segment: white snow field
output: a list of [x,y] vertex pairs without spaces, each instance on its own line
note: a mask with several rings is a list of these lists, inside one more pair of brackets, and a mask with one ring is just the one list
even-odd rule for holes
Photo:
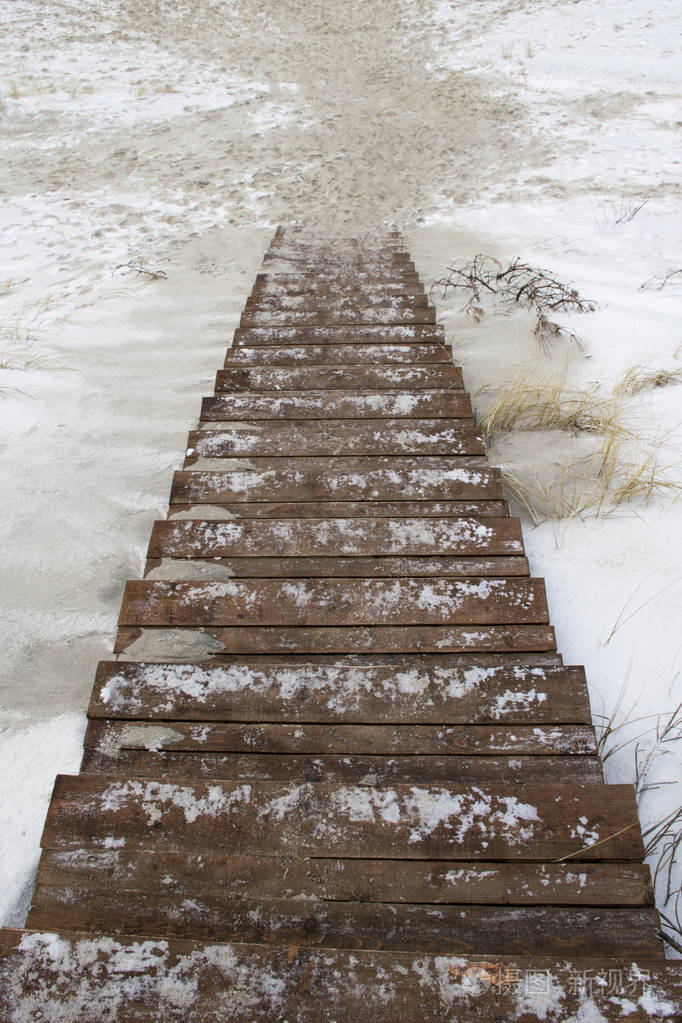
[[[56,772],[77,771],[86,709],[97,660],[110,654],[124,580],[140,574],[151,522],[164,513],[172,473],[233,330],[275,225],[296,221],[318,238],[400,227],[427,285],[478,253],[546,268],[598,305],[589,315],[554,313],[550,319],[580,336],[582,348],[563,335],[539,345],[530,311],[488,303],[467,317],[464,293],[434,298],[482,419],[509,385],[582,403],[583,418],[530,430],[518,416],[491,437],[491,458],[513,475],[535,514],[520,505],[533,574],[546,577],[551,615],[566,663],[586,664],[594,714],[630,722],[606,739],[607,750],[637,737],[606,760],[609,781],[632,781],[652,750],[639,801],[645,830],[681,804],[681,728],[655,733],[682,702],[682,541],[681,468],[682,270],[680,5],[663,0],[654,8],[640,0],[436,0],[224,2],[213,0],[12,1],[2,4],[0,276],[0,431],[3,508],[0,707],[0,924],[22,925],[27,909],[45,811]],[[655,483],[653,496],[615,503],[602,489],[603,428],[618,449],[618,477]],[[658,875],[659,907],[673,919],[681,871]],[[156,280],[119,267],[136,259],[168,276]],[[672,831],[651,855],[653,867],[676,834]],[[642,389],[622,380],[633,369]]]

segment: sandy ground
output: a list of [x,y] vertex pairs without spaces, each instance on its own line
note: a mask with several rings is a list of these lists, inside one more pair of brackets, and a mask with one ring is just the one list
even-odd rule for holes
[[[264,3],[12,0],[1,7],[5,57],[0,81],[3,157],[0,168],[0,411],[3,518],[0,816],[0,923],[21,924],[26,911],[45,810],[55,772],[77,770],[86,707],[96,662],[110,651],[124,579],[139,575],[152,520],[164,512],[171,476],[276,224],[297,221],[317,237],[372,232],[390,223],[403,229],[427,284],[441,276],[448,263],[484,252],[549,266],[599,303],[598,313],[565,323],[580,331],[583,352],[561,342],[546,356],[537,347],[528,315],[490,312],[478,325],[452,301],[437,304],[466,376],[481,412],[497,387],[524,366],[607,391],[632,364],[679,367],[681,287],[639,291],[643,281],[679,266],[681,75],[677,47],[682,15],[673,0],[663,0],[653,15],[643,0],[410,2]],[[681,701],[678,607],[682,569],[679,508],[668,501],[626,508],[608,518],[546,523],[526,533],[535,574],[546,575],[552,615],[566,660],[588,665],[595,712],[613,710],[624,687],[623,710],[635,718],[671,712]],[[503,466],[544,477],[572,457],[576,437],[516,433],[496,438],[491,454]],[[679,484],[679,388],[669,386],[634,398],[626,414],[643,441],[665,434],[668,469]],[[640,807],[646,825],[680,804],[679,785],[648,792]],[[168,280],[150,281],[117,267],[136,258],[165,271]],[[608,760],[611,780],[633,779],[633,749]],[[657,765],[659,781],[679,778],[681,761],[674,748]]]

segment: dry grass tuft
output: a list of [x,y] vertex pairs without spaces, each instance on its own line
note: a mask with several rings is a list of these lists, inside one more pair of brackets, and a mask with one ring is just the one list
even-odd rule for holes
[[668,370],[664,369],[650,370],[643,364],[638,364],[626,371],[614,388],[614,395],[628,395],[632,396],[647,390],[682,383],[682,369]]
[[659,457],[662,441],[646,448],[634,444],[630,438],[622,434],[606,433],[596,450],[591,455],[563,465],[553,479],[545,483],[513,473],[503,472],[504,483],[509,493],[525,508],[535,525],[550,519],[564,519],[603,516],[611,514],[620,506],[638,501],[645,504],[659,497],[676,500],[680,495],[680,484],[670,475],[670,467],[662,463]]
[[481,418],[481,422],[487,441],[495,434],[514,430],[529,431],[559,430],[617,436],[626,432],[621,422],[622,403],[612,399],[603,399],[597,392],[569,387],[566,381],[566,372],[554,379],[530,376],[526,369],[522,369],[506,388],[498,392],[496,398]]

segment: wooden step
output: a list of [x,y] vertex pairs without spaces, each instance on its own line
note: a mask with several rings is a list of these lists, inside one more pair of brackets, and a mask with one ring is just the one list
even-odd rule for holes
[[231,664],[187,663],[100,662],[88,711],[90,718],[146,719],[152,721],[268,721],[320,723],[427,724],[442,726],[457,724],[466,726],[503,723],[536,727],[567,723],[590,725],[591,718],[583,667],[527,665],[516,663],[446,665],[414,660],[402,665],[286,664],[256,664],[242,660]]
[[[334,518],[382,517],[387,518],[432,517],[509,517],[509,508],[506,501],[363,501],[310,501],[277,503],[257,502],[253,503],[247,502],[236,503],[222,500],[220,494],[213,491],[213,503],[190,504],[179,502],[170,504],[168,515],[175,518],[217,518],[221,516],[227,519],[250,518],[318,518],[328,516]],[[200,474],[189,472],[186,476],[196,476]]]
[[300,1023],[316,1023],[333,1018],[340,1023],[353,1023],[368,1016],[380,1023],[436,1023],[457,1019],[461,1023],[500,1020],[530,1023],[591,1019],[603,1023],[673,1021],[682,1009],[682,966],[661,959],[641,957],[579,958],[572,956],[570,939],[559,957],[474,957],[340,949],[316,950],[310,947],[237,944],[204,944],[177,939],[150,942],[140,938],[70,932],[45,933],[4,929],[0,934],[0,1014],[13,1021],[40,1011],[46,1019],[101,1023],[104,1006],[110,1019],[128,1023],[154,1023],[180,1014],[184,1023],[206,1023],[228,1019],[233,1023],[271,1023],[274,1019]]
[[361,321],[369,314],[372,321],[377,322],[372,312],[378,308],[387,310],[386,323],[391,321],[390,310],[398,309],[401,314],[407,310],[411,313],[431,307],[422,288],[414,289],[405,287],[394,291],[388,289],[372,290],[353,289],[349,291],[333,288],[325,293],[312,293],[308,292],[288,293],[284,292],[270,293],[255,289],[245,302],[245,315],[261,312],[286,315],[283,322],[287,322],[288,313],[293,313],[294,321],[302,314],[318,316],[350,317]]
[[[170,505],[168,511],[169,518],[177,520],[199,518],[213,519],[288,518],[344,518],[378,517],[382,518],[441,517],[455,517],[496,518],[509,517],[509,507],[506,501],[338,501],[311,501],[272,503],[264,502],[234,502],[224,501],[219,497],[211,503],[198,503],[190,504],[179,501]],[[187,475],[199,475],[193,472]]]
[[492,757],[516,755],[544,759],[561,755],[578,760],[597,755],[594,729],[589,725],[424,725],[364,723],[360,724],[244,723],[204,722],[200,724],[178,721],[165,728],[143,720],[132,723],[112,720],[90,720],[84,740],[85,748],[99,748],[113,756],[121,750],[130,749],[182,752],[211,752],[325,755],[335,754],[372,757],[465,755],[477,757]]
[[218,458],[248,456],[280,457],[294,455],[298,457],[328,455],[337,456],[364,454],[375,456],[403,454],[485,455],[483,432],[469,419],[352,420],[346,419],[321,420],[268,423],[249,422],[232,424],[221,430],[190,431],[185,465],[190,464],[197,458]]
[[122,934],[136,934],[251,943],[273,942],[284,945],[411,952],[524,955],[565,953],[567,944],[576,955],[655,956],[661,953],[660,939],[656,937],[657,913],[649,908],[606,908],[419,905],[360,902],[324,902],[276,899],[262,900],[241,896],[215,895],[187,898],[170,894],[153,895],[143,891],[91,889],[87,886],[69,887],[38,886],[27,922],[29,927],[100,931],[107,928]]
[[308,325],[348,325],[369,323],[394,324],[435,324],[435,310],[431,307],[420,307],[409,304],[405,301],[396,301],[395,303],[378,306],[370,305],[364,306],[354,305],[346,309],[342,307],[327,307],[278,310],[274,308],[258,309],[249,309],[248,304],[240,319],[240,327],[310,324]]
[[400,345],[410,346],[416,344],[444,344],[444,329],[442,325],[430,324],[367,324],[359,325],[321,325],[287,325],[239,328],[234,332],[234,346],[264,347],[290,345],[328,345],[351,344],[358,347],[379,344],[395,346]]
[[118,630],[114,646],[114,654],[123,654],[145,635],[160,651],[161,660],[172,656],[178,640],[178,632],[184,632],[182,647],[189,650],[193,640],[199,643],[208,636],[213,641],[215,652],[224,655],[263,655],[268,656],[291,655],[350,655],[423,653],[450,654],[497,653],[527,654],[533,652],[552,655],[557,651],[554,629],[548,625],[514,625],[506,626],[416,626],[294,627],[205,627],[195,628],[122,626]]
[[[254,782],[269,781],[286,783],[327,782],[362,785],[373,784],[383,785],[406,784],[426,785],[452,783],[521,785],[549,781],[556,784],[595,784],[604,782],[600,759],[592,756],[528,756],[500,757],[472,756],[384,756],[332,754],[210,753],[199,751],[172,752],[165,750],[128,748],[116,749],[113,736],[110,745],[85,749],[80,769],[82,773],[154,778],[173,779],[216,779]],[[155,742],[157,737],[149,730],[150,741]]]
[[284,366],[315,365],[357,365],[368,364],[391,365],[452,364],[452,348],[444,344],[423,342],[403,344],[311,344],[235,346],[227,350],[224,365],[228,367],[238,365],[261,365]]
[[359,556],[420,555],[428,556],[465,555],[469,556],[524,555],[520,521],[516,518],[423,518],[382,519],[366,518],[323,518],[227,521],[193,520],[174,521],[160,520],[154,523],[148,550],[148,558],[200,558],[302,556],[355,557]]
[[360,271],[351,271],[344,273],[261,273],[256,276],[251,294],[279,296],[286,296],[302,294],[316,296],[332,294],[337,295],[360,293],[370,297],[388,295],[423,294],[423,287],[417,273],[410,273],[398,270],[381,273],[371,273]]
[[331,578],[456,577],[505,577],[529,575],[529,566],[526,557],[495,557],[485,558],[463,557],[390,557],[369,555],[365,557],[346,556],[340,557],[268,557],[263,555],[244,557],[181,558],[167,555],[162,558],[148,558],[145,564],[144,578],[170,579],[281,578]]
[[271,858],[231,855],[218,851],[190,854],[119,848],[103,850],[43,850],[37,872],[37,884],[64,887],[85,883],[94,889],[112,887],[179,895],[225,893],[262,899],[274,898],[393,903],[484,905],[654,906],[649,867],[641,864],[601,862],[587,863],[468,862],[404,860]]
[[619,785],[539,785],[512,786],[486,785],[392,786],[387,788],[319,783],[292,785],[268,782],[173,781],[88,775],[72,776],[58,775],[42,838],[42,848],[64,849],[93,848],[147,848],[193,852],[218,848],[240,854],[273,855],[290,852],[296,855],[403,859],[516,860],[543,862],[570,856],[572,861],[642,860],[643,852],[633,788]]
[[317,366],[287,368],[267,367],[243,367],[219,370],[216,377],[216,392],[246,390],[250,391],[333,390],[347,391],[360,390],[370,391],[379,390],[393,391],[397,389],[425,389],[430,390],[463,388],[461,370],[453,365],[404,366],[388,365],[352,366],[323,365]]
[[265,420],[333,420],[396,419],[471,418],[473,414],[470,398],[464,391],[437,391],[393,392],[383,391],[359,394],[351,391],[312,391],[284,392],[246,392],[223,393],[203,399],[200,418],[204,422],[238,420],[244,421]]
[[434,501],[503,500],[501,471],[488,466],[480,460],[474,462],[464,457],[441,456],[351,457],[292,457],[286,459],[262,457],[244,458],[243,467],[229,467],[222,471],[206,470],[175,472],[170,504],[244,502],[279,503],[283,502],[352,501]]
[[530,578],[438,579],[401,578],[389,581],[381,579],[350,579],[183,581],[132,580],[126,583],[119,620],[120,625],[177,626],[301,626],[323,627],[351,625],[515,624],[545,624],[549,621],[543,580]]

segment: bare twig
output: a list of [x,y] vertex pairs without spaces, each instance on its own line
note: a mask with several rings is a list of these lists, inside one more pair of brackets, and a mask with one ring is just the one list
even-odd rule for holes
[[167,279],[167,274],[161,269],[152,270],[144,266],[141,261],[133,261],[126,263],[118,264],[113,271],[113,274],[120,270],[131,270],[139,275],[143,275],[151,279]]

